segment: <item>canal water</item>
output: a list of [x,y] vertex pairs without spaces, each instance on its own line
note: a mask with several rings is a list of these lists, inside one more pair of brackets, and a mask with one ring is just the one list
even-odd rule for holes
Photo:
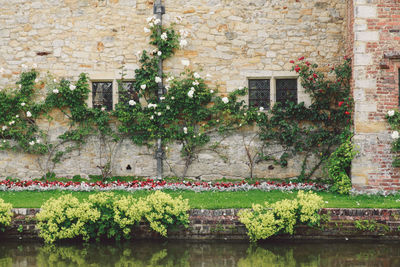
[[270,266],[295,267],[330,266],[368,266],[379,267],[400,266],[400,242],[381,243],[375,242],[334,242],[330,241],[320,242],[279,242],[273,241],[253,246],[246,242],[207,242],[155,241],[135,241],[119,243],[77,244],[47,245],[40,243],[32,243],[12,242],[1,240],[0,245],[0,267],[23,266],[57,267],[70,266],[117,266],[121,267],[158,266],[178,267],[183,266],[236,266],[247,267]]

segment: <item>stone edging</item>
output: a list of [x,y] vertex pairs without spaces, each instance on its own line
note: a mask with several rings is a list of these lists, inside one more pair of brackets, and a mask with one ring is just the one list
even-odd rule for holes
[[[313,228],[302,226],[297,227],[295,235],[278,235],[272,239],[367,239],[400,240],[400,209],[355,209],[333,208],[327,208],[320,211],[322,217],[329,220],[322,223],[321,227]],[[169,231],[168,238],[173,239],[181,239],[204,240],[208,239],[223,240],[247,240],[246,230],[243,224],[238,221],[237,214],[241,209],[222,209],[216,210],[194,209],[189,211],[190,224],[188,229],[179,228]],[[5,233],[0,233],[0,239],[38,239],[38,232],[35,228],[35,215],[41,210],[30,208],[12,209],[15,214],[12,225]],[[138,239],[161,238],[158,234],[151,231],[146,224],[142,224],[133,231],[134,238]],[[361,230],[356,228],[354,222],[358,220],[364,220],[366,225],[375,225],[375,230]]]

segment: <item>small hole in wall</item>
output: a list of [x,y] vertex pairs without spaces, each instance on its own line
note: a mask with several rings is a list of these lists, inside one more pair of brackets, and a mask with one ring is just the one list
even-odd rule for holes
[[273,165],[269,165],[268,169],[271,170],[275,169],[274,168],[274,166]]
[[131,165],[128,164],[126,168],[126,170],[132,170]]

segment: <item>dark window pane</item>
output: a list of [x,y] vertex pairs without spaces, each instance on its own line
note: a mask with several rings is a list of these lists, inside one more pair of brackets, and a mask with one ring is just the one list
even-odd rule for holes
[[138,95],[137,94],[134,89],[134,82],[132,81],[124,81],[119,84],[119,103],[128,104],[129,100],[133,100],[137,102],[139,101]]
[[93,106],[94,108],[98,108],[105,107],[107,111],[111,111],[113,108],[113,97],[112,86],[112,82],[92,82]]
[[297,79],[277,79],[276,82],[276,102],[279,103],[284,104],[288,101],[292,102],[297,103]]
[[267,109],[269,108],[270,100],[270,80],[268,79],[253,79],[249,80],[249,106],[252,107],[262,107]]

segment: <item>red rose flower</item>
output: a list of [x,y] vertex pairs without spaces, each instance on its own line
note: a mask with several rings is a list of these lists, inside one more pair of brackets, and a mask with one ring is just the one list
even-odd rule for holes
[[347,115],[351,115],[350,114],[348,111],[345,111],[346,116]]
[[303,56],[298,59],[299,61],[304,60],[304,56]]
[[340,101],[338,104],[339,108],[340,107],[344,104],[344,101]]
[[317,78],[318,77],[316,73],[314,73],[313,76],[315,78]]
[[294,61],[295,60],[290,60],[290,64],[291,62],[293,65]]

